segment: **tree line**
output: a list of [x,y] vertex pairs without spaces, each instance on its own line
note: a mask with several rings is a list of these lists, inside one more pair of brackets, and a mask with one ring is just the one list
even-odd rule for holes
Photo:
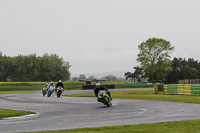
[[[90,80],[99,79],[95,77],[96,76],[91,75],[87,77],[86,76],[85,74],[80,74],[79,77],[74,77],[73,76],[72,81],[75,81],[84,80],[82,79],[86,80],[86,79]],[[105,79],[107,81],[115,81],[113,82],[119,81],[123,81],[124,79],[123,78],[119,78],[111,74],[110,75],[104,76],[100,79]]]
[[138,55],[137,61],[140,63],[140,66],[132,67],[135,69],[133,73],[131,72],[126,72],[125,74],[125,78],[128,79],[136,80],[136,79],[140,82],[143,78],[147,78],[149,82],[162,81],[162,82],[171,83],[178,83],[179,80],[192,79],[200,79],[200,62],[197,60],[192,59],[194,58],[189,58],[188,60],[181,58],[177,58],[176,56],[173,60],[169,59],[171,58],[170,54],[174,51],[175,47],[170,44],[170,42],[165,40],[161,38],[149,38],[149,39],[139,45],[138,48],[140,51]]
[[[155,76],[154,81],[160,81],[168,83],[177,83],[180,81],[178,80],[193,79],[200,79],[200,61],[196,60],[192,58],[187,59],[183,58],[179,58],[175,57],[174,58],[172,61],[172,69],[167,75],[162,77],[163,78],[159,78]],[[137,79],[138,82],[141,82],[143,78],[148,78],[145,74],[141,67],[137,66],[136,67],[132,67],[134,68],[134,72],[126,72],[125,75],[126,80],[131,79],[132,81],[133,79],[135,83]],[[149,80],[149,82],[154,82],[150,80]]]
[[200,79],[200,63],[199,61],[192,58],[189,58],[188,60],[181,58],[177,58],[175,57],[172,62],[173,62],[172,67],[172,71],[170,72],[169,73],[166,77],[165,81],[171,83],[178,83],[179,80],[192,79]]
[[70,71],[69,73],[70,64],[68,61],[64,61],[62,57],[60,57],[56,54],[50,54],[50,55],[46,53],[42,56],[38,56],[35,54],[24,55],[20,55],[13,57],[8,56],[4,55],[0,52],[0,81],[56,81],[61,79],[62,80],[68,80],[70,77]]

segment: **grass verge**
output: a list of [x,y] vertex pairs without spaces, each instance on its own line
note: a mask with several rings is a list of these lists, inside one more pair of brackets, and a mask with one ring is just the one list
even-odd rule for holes
[[32,114],[36,114],[34,112],[26,111],[13,110],[9,109],[1,109],[0,107],[0,119],[4,118],[13,117],[27,115]]
[[125,85],[119,84],[115,84],[115,88],[117,89],[130,88],[154,88],[154,85]]
[[32,90],[34,91],[0,91],[0,94],[5,94],[18,93],[29,93],[38,92],[42,92],[40,91],[36,91]]
[[34,132],[31,133],[200,133],[200,120],[196,120],[192,121],[188,121],[172,122],[168,122],[149,124],[130,125],[118,126],[105,127],[93,128],[86,128],[74,129],[64,130],[52,131]]
[[[200,96],[182,95],[172,95],[158,94],[154,94],[154,90],[143,90],[139,91],[125,91],[115,92],[111,92],[111,96],[114,98],[123,99],[130,99],[147,100],[151,100],[168,101],[178,102],[193,103],[200,103]],[[70,95],[66,95],[64,96],[75,97],[94,97],[94,93],[85,93],[81,94],[76,94]]]
[[[18,85],[14,86],[16,85],[9,86],[11,85],[7,86],[8,85],[1,86],[0,84],[0,94],[4,94],[17,93],[27,93],[38,92],[42,92],[43,85],[39,85],[35,84],[37,85]],[[80,85],[70,85],[69,87],[69,85],[65,87],[65,91],[76,90],[81,90],[81,89]]]

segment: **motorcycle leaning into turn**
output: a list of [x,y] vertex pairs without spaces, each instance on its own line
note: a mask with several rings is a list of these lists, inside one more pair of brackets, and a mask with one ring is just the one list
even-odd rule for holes
[[47,94],[47,97],[49,97],[53,94],[54,90],[54,87],[53,86],[49,86]]
[[43,87],[42,92],[42,93],[44,97],[47,93],[47,87]]
[[99,101],[105,105],[109,106],[108,107],[112,106],[111,99],[110,97],[105,90],[100,90],[98,93],[98,97]]
[[64,90],[60,85],[56,90],[57,97],[59,98]]

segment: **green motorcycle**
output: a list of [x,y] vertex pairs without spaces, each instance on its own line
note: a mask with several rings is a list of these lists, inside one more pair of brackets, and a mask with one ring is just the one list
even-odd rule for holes
[[101,103],[103,103],[103,104],[108,106],[109,108],[112,104],[111,101],[111,99],[108,94],[107,94],[105,90],[100,90],[98,93],[98,97]]
[[42,93],[44,97],[47,93],[47,88],[45,87],[43,87],[42,92]]

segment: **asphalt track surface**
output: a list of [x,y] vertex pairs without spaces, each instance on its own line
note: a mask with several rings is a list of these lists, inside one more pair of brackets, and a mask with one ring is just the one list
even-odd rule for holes
[[[83,128],[90,127],[97,127],[119,125],[139,124],[144,123],[151,123],[173,121],[191,120],[200,119],[200,104],[183,103],[175,102],[160,101],[140,100],[113,99],[113,106],[109,107],[104,106],[102,103],[97,103],[97,99],[93,97],[87,98],[88,97],[80,98],[65,97],[57,98],[54,93],[52,97],[43,97],[41,93],[22,93],[18,94],[4,94],[0,95],[0,108],[12,109],[19,110],[23,110],[37,112],[36,115],[27,116],[12,118],[4,119],[0,120],[0,133],[22,132],[39,131],[57,130],[66,129]],[[64,94],[68,94],[85,93],[93,92],[92,90],[86,91],[65,91]],[[116,89],[110,91],[125,91],[125,89],[120,90]],[[135,88],[130,90],[136,90]]]

